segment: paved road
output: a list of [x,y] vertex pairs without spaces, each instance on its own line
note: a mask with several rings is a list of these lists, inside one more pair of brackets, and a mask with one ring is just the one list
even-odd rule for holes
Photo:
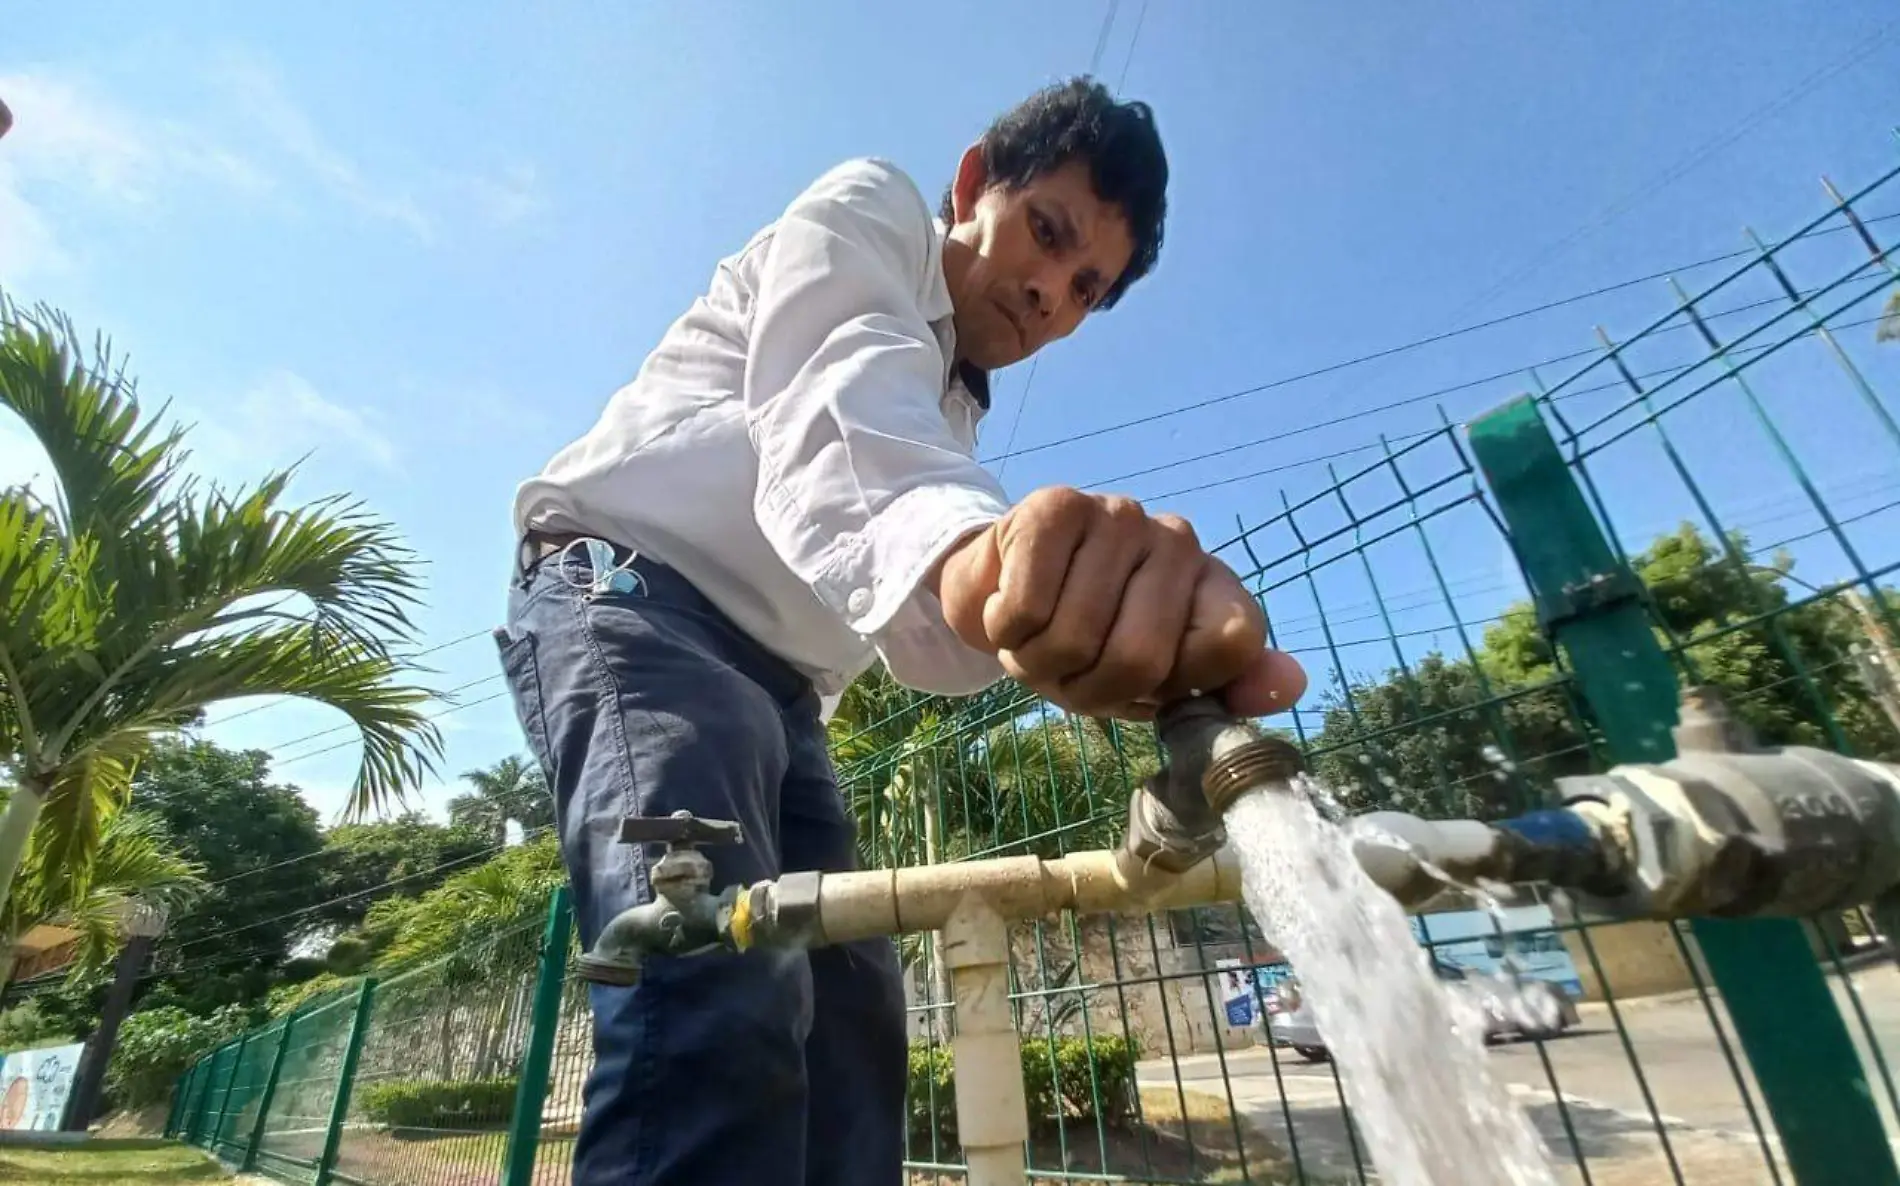
[[[1553,1042],[1511,1042],[1492,1048],[1493,1066],[1523,1102],[1570,1182],[1585,1181],[1579,1160],[1587,1165],[1592,1186],[1642,1186],[1676,1182],[1671,1157],[1688,1186],[1774,1183],[1764,1152],[1779,1149],[1771,1135],[1765,1142],[1750,1119],[1750,1106],[1761,1109],[1759,1090],[1745,1070],[1739,1081],[1725,1059],[1707,1008],[1698,996],[1632,1002],[1619,1010],[1634,1060],[1604,1006],[1584,1006],[1582,1027]],[[1319,1179],[1359,1180],[1331,1064],[1307,1064],[1289,1051],[1279,1052],[1277,1084],[1273,1054],[1254,1048],[1225,1055],[1234,1103],[1286,1146],[1297,1142],[1303,1167]],[[1900,974],[1889,964],[1855,973],[1854,983],[1869,1026],[1888,1056],[1900,1061]],[[1219,1057],[1204,1055],[1143,1063],[1140,1074],[1145,1085],[1174,1084],[1177,1067],[1182,1087],[1219,1096],[1225,1091]],[[1865,1037],[1842,982],[1832,983],[1869,1067]],[[1890,1095],[1875,1071],[1873,1089],[1891,1131],[1897,1131]],[[1733,1034],[1719,1003],[1715,1008],[1724,1033]]]

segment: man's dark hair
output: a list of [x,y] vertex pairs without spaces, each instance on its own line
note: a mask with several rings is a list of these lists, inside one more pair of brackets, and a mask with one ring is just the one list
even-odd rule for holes
[[[1149,105],[1138,101],[1118,102],[1106,88],[1091,78],[1081,77],[1043,89],[995,120],[979,142],[988,184],[1016,190],[1074,160],[1086,161],[1096,197],[1120,207],[1127,220],[1134,245],[1129,263],[1098,307],[1113,307],[1130,285],[1153,269],[1163,240],[1168,166]],[[946,188],[940,213],[946,224],[954,222],[950,188]]]

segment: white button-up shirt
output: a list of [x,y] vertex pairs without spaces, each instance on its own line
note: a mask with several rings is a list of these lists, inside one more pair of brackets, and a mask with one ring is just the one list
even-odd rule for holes
[[958,694],[982,688],[1003,674],[994,658],[964,646],[944,623],[938,598],[919,582],[951,545],[1008,508],[1002,486],[974,460],[975,427],[984,410],[958,376],[940,227],[916,184],[888,162],[860,159],[821,177],[740,252],[720,262],[707,291],[673,324],[632,381],[613,395],[598,423],[517,490],[515,528],[590,534],[629,547],[677,569],[750,636],[809,676],[829,700],[881,654],[900,683]]

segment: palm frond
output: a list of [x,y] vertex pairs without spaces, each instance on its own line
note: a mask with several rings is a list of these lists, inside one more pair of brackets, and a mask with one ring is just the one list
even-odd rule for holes
[[72,901],[81,900],[90,892],[97,871],[96,859],[111,821],[126,805],[135,764],[143,751],[143,738],[127,733],[95,748],[80,759],[58,767],[49,785],[46,799],[31,839],[31,861],[37,862],[45,877],[58,880],[62,892]]
[[441,734],[423,710],[435,697],[427,688],[397,682],[403,668],[389,656],[321,637],[313,623],[302,623],[236,635],[206,637],[147,656],[122,683],[119,693],[103,704],[68,751],[82,754],[92,738],[109,738],[124,732],[147,734],[177,727],[180,720],[204,704],[241,697],[277,695],[307,699],[342,711],[356,727],[363,749],[348,811],[351,818],[403,799],[404,793],[432,771],[441,751]]
[[145,520],[159,505],[165,485],[182,459],[180,427],[161,428],[157,417],[141,418],[134,388],[102,338],[88,352],[69,319],[42,305],[25,311],[0,294],[0,404],[18,415],[46,450],[58,484],[61,523],[70,534],[91,533],[97,524],[116,530]]
[[70,901],[61,913],[62,921],[80,932],[79,959],[74,975],[109,961],[123,941],[124,912],[135,902],[176,910],[200,891],[202,867],[173,850],[160,819],[131,809],[117,812],[106,825],[93,861],[90,883],[85,893]]

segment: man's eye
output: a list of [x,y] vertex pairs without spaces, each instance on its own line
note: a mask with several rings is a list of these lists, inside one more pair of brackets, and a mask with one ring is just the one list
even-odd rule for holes
[[1092,290],[1088,285],[1078,282],[1075,288],[1077,301],[1085,311],[1092,309],[1095,303],[1095,296]]
[[1053,229],[1049,221],[1039,213],[1031,212],[1032,233],[1039,245],[1049,249],[1053,244]]

